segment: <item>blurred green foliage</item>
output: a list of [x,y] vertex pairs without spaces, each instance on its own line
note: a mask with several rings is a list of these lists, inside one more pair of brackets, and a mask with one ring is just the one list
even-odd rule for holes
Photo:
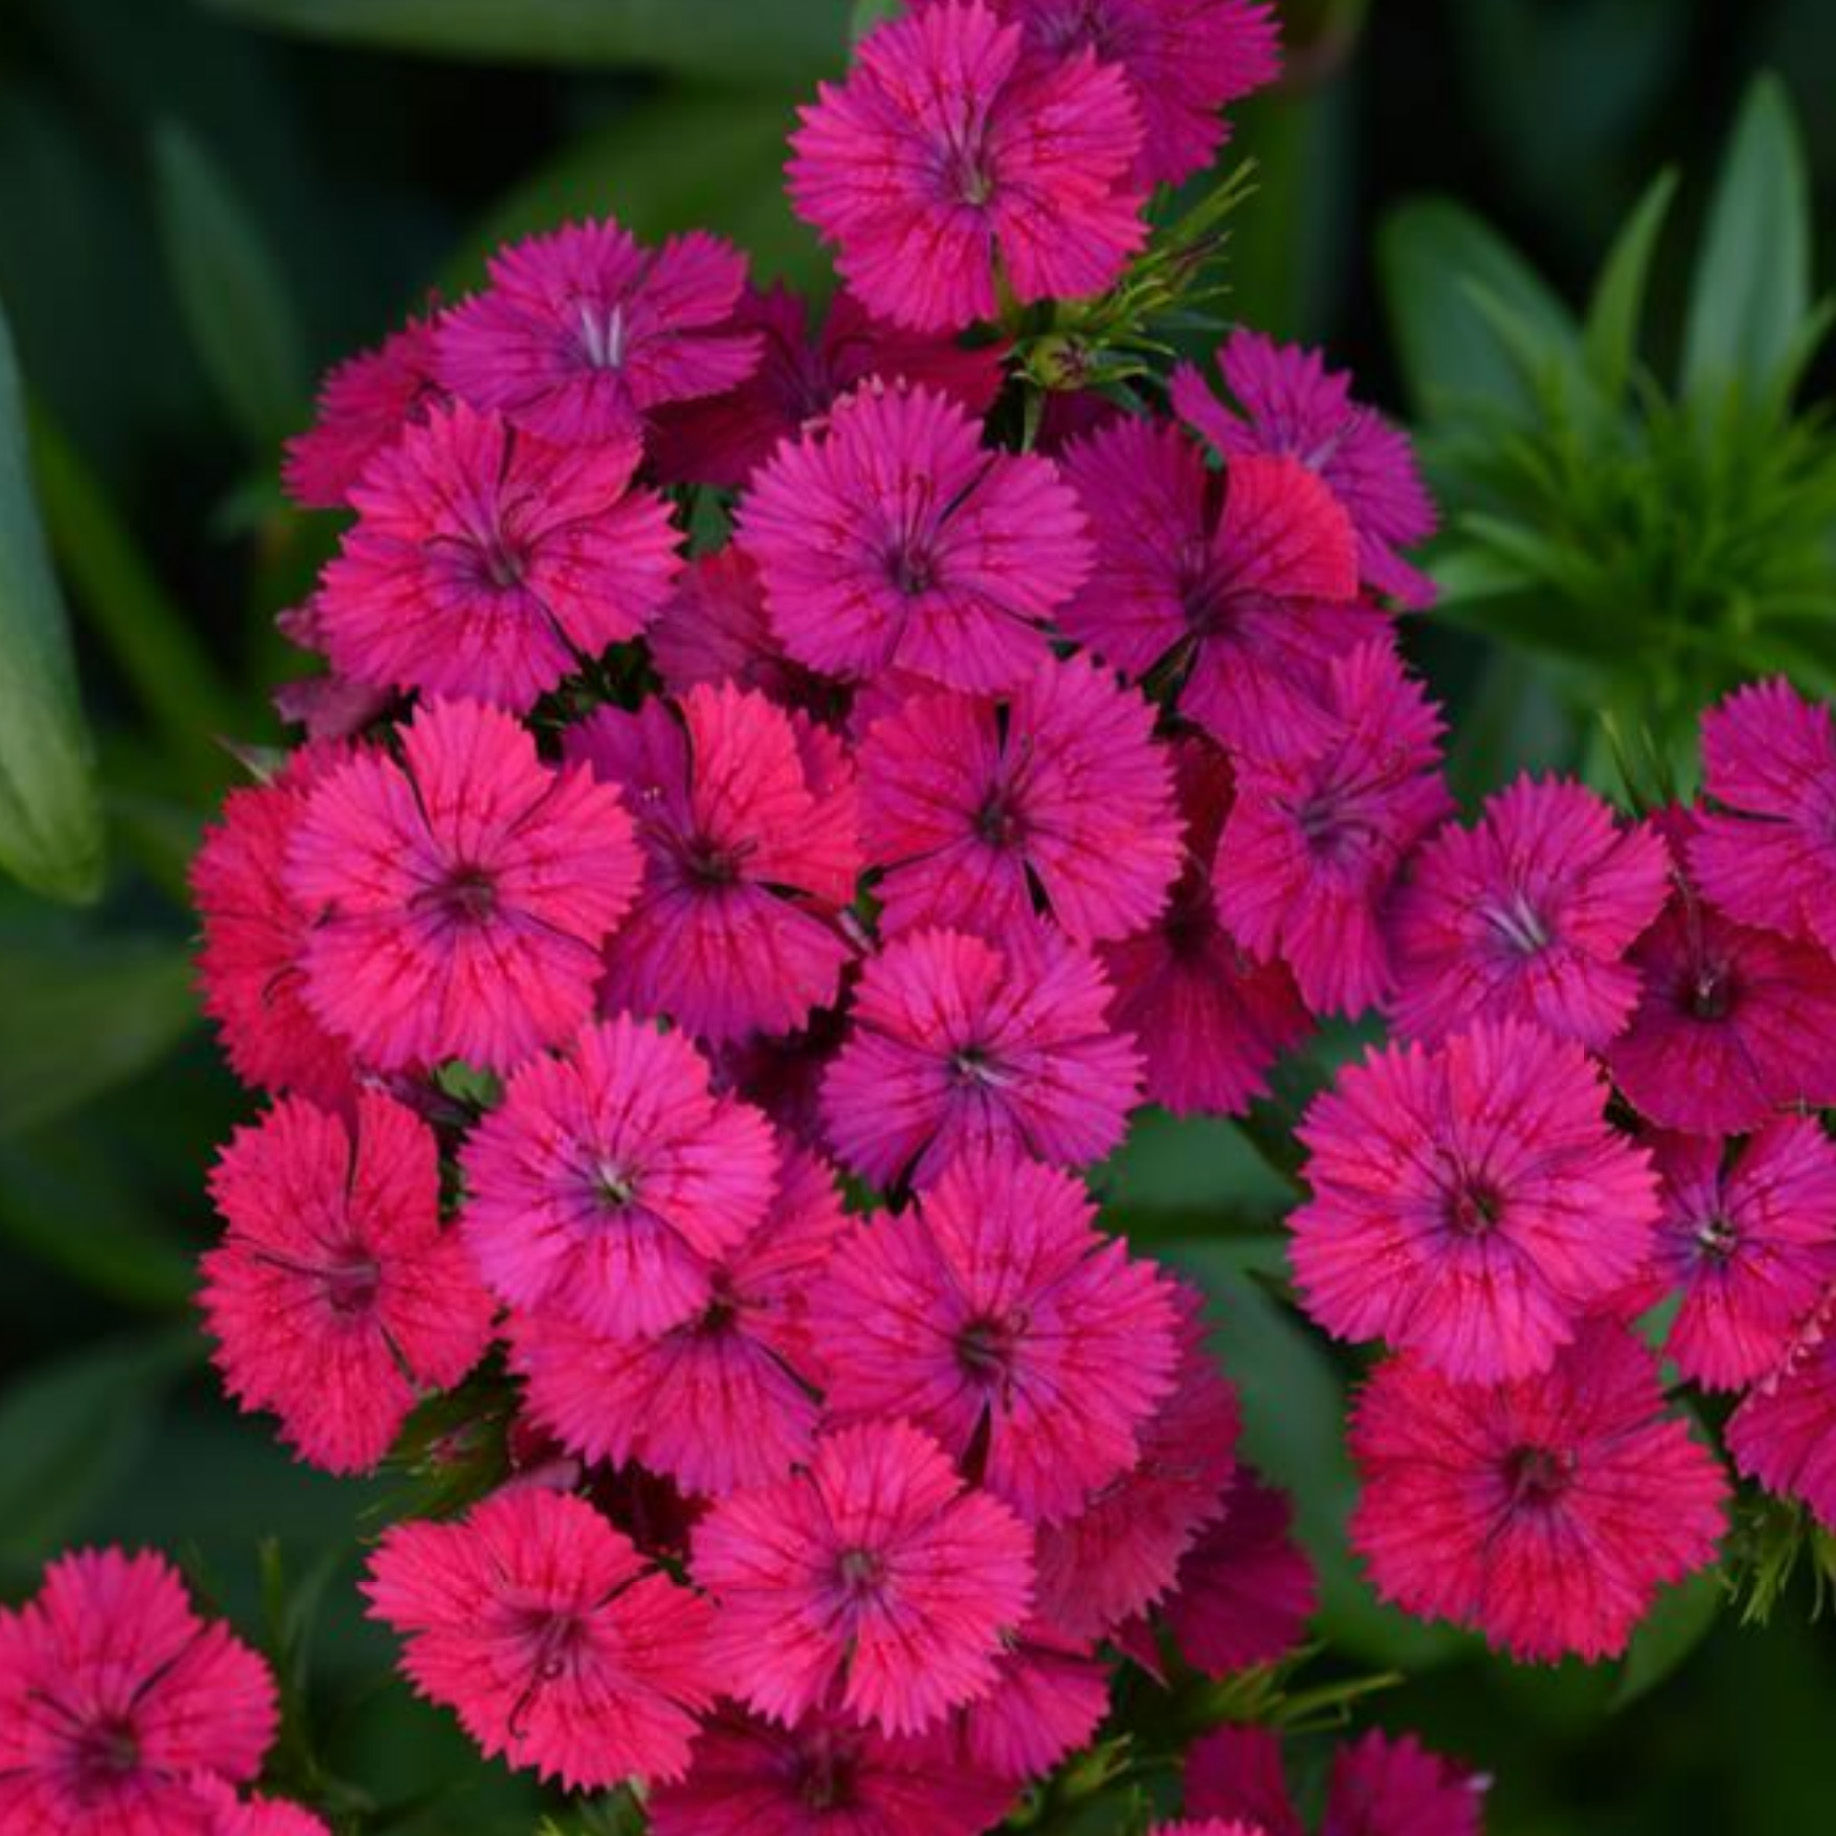
[[[190,999],[184,865],[208,808],[242,770],[223,742],[278,743],[266,692],[288,666],[271,621],[305,589],[328,537],[280,505],[277,438],[304,416],[312,374],[440,290],[469,286],[493,241],[567,216],[612,210],[646,236],[705,222],[747,244],[763,274],[811,281],[823,264],[778,194],[779,153],[794,107],[880,0],[12,0],[0,12],[0,289],[24,390],[0,356],[0,866],[77,908],[0,886],[0,1594],[25,1590],[48,1551],[70,1538],[163,1543],[277,1660],[288,1688],[279,1780],[378,1830],[530,1836],[544,1808],[530,1786],[469,1762],[464,1739],[387,1674],[387,1643],[361,1621],[350,1585],[382,1491],[308,1475],[219,1397],[190,1316],[191,1265],[210,1235],[202,1169],[251,1104],[219,1068]],[[1541,645],[1492,612],[1416,624],[1417,655],[1454,713],[1465,793],[1519,764],[1602,762],[1595,708],[1662,731],[1674,709],[1649,681],[1646,620],[1722,630],[1663,579],[1627,569],[1651,484],[1778,502],[1777,477],[1821,478],[1821,420],[1765,406],[1750,379],[1809,353],[1792,348],[1836,225],[1836,7],[1813,0],[1289,0],[1292,81],[1243,110],[1232,151],[1255,159],[1260,195],[1231,219],[1228,309],[1285,336],[1328,338],[1371,397],[1428,416],[1455,526],[1446,561],[1466,606],[1492,515],[1529,532],[1490,546],[1536,595],[1531,638],[1586,625],[1592,649]],[[1273,1225],[1291,1193],[1239,1128],[1148,1122],[1103,1178],[1116,1220],[1202,1277],[1218,1300],[1223,1355],[1243,1386],[1251,1454],[1299,1492],[1337,1649],[1291,1684],[1336,1693],[1395,1667],[1410,1677],[1358,1710],[1422,1733],[1496,1776],[1494,1836],[1663,1836],[1823,1828],[1836,1657],[1802,1562],[1764,1633],[1697,1588],[1667,1604],[1625,1666],[1530,1673],[1376,1609],[1346,1558],[1340,1406],[1356,1370],[1294,1326]],[[1778,598],[1799,597],[1826,504],[1807,482],[1784,544],[1728,560]],[[1497,477],[1462,458],[1458,397],[1518,430]],[[1765,612],[1772,658],[1820,686],[1834,650],[1789,648],[1800,605]],[[1719,165],[1751,75],[1770,64],[1799,85],[1800,159],[1777,92],[1762,89]],[[1740,612],[1695,684],[1759,660]],[[623,1828],[608,1807],[556,1816],[567,1832]],[[88,726],[76,724],[65,659],[72,627]],[[1579,468],[1543,498],[1551,455]]]

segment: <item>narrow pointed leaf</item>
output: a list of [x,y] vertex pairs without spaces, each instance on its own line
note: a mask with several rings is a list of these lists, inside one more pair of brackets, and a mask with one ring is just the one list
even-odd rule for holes
[[1676,191],[1677,175],[1667,170],[1656,180],[1618,236],[1591,300],[1585,328],[1585,350],[1588,369],[1608,401],[1617,401],[1629,380],[1636,357],[1638,336],[1652,259]]

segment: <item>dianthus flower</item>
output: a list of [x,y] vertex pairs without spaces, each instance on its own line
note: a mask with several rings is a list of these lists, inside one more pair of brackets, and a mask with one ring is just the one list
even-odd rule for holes
[[911,932],[865,964],[852,1012],[852,1032],[824,1078],[822,1106],[829,1137],[838,1155],[861,1176],[885,1188],[906,1181],[927,1185],[957,1156],[976,1146],[1069,1167],[1099,1159],[1120,1141],[1138,1088],[1139,1061],[1131,1040],[1115,1035],[1106,1017],[1111,989],[1090,955],[1042,930],[1011,936],[1004,948],[950,930]]
[[967,350],[945,336],[901,329],[872,318],[850,293],[839,292],[824,315],[820,334],[812,338],[810,301],[782,284],[769,289],[749,289],[734,317],[734,326],[760,332],[764,351],[757,371],[733,391],[662,410],[649,446],[658,475],[739,489],[782,441],[825,414],[835,401],[869,378],[925,384],[957,399],[972,416],[982,416],[993,403],[1003,379],[1002,351],[993,346]]
[[1260,958],[1278,957],[1289,965],[1304,998],[1316,1012],[1358,1013],[1385,995],[1391,973],[1381,914],[1402,865],[1414,847],[1452,807],[1439,768],[1439,714],[1384,641],[1371,641],[1333,662],[1328,671],[1322,705],[1331,718],[1331,733],[1280,757],[1239,759],[1237,794],[1223,833],[1213,877],[1220,919],[1231,933]]
[[789,656],[815,670],[856,680],[900,667],[953,687],[992,692],[1012,687],[1030,674],[1047,649],[1040,631],[1087,578],[1091,558],[1077,499],[1047,459],[983,448],[980,427],[954,399],[930,389],[869,383],[836,405],[824,425],[784,444],[756,474],[738,512],[737,541],[757,566],[773,627]]
[[474,698],[520,713],[607,646],[635,638],[656,616],[679,566],[669,505],[653,491],[633,487],[636,446],[561,449],[520,434],[499,416],[457,404],[434,413],[371,463],[349,496],[358,516],[324,575],[315,601],[319,639],[335,671],[362,684]]
[[1329,660],[1362,638],[1382,631],[1378,617],[1358,603],[1355,540],[1345,512],[1315,476],[1293,461],[1252,458],[1232,464],[1227,479],[1209,470],[1197,446],[1176,428],[1125,418],[1072,445],[1064,469],[1085,508],[1097,564],[1061,620],[1067,631],[1133,677],[1164,667],[1177,676],[1180,712],[1231,747],[1258,754],[1283,753],[1331,734],[1331,718],[1318,704]]
[[652,658],[669,692],[679,697],[696,685],[730,682],[743,690],[759,692],[781,707],[813,710],[835,694],[821,679],[788,659],[771,628],[754,566],[738,547],[731,545],[691,561],[680,575],[673,592],[647,636]]
[[1668,851],[1656,829],[1643,824],[1621,827],[1607,804],[1577,782],[1522,778],[1489,800],[1473,830],[1450,824],[1420,848],[1395,901],[1388,929],[1396,987],[1389,1005],[1392,1022],[1400,1033],[1432,1044],[1478,1020],[1520,1019],[1597,1051],[1624,1028],[1639,995],[1639,977],[1624,955],[1662,910],[1670,887]]
[[1035,894],[1061,930],[1082,944],[1123,937],[1141,929],[1161,911],[1180,861],[1180,824],[1173,803],[1169,755],[1153,738],[1153,709],[1143,697],[1087,658],[1058,659],[1047,654],[1003,702],[959,693],[917,694],[870,728],[860,755],[863,839],[869,860],[886,870],[876,890],[887,936],[927,925],[975,931],[995,939],[1033,922]]
[[1285,964],[1251,959],[1219,922],[1212,876],[1219,840],[1235,791],[1227,755],[1199,740],[1187,739],[1171,747],[1180,809],[1186,825],[1184,865],[1167,907],[1155,924],[1131,938],[1103,946],[1098,954],[1117,991],[1111,1015],[1118,1030],[1134,1035],[1145,1058],[1145,1097],[1177,1115],[1242,1113],[1266,1087],[1266,1073],[1282,1053],[1306,1037],[1311,1020]]
[[1189,1811],[1224,1819],[1228,1828],[1244,1827],[1267,1836],[1306,1836],[1305,1826],[1294,1806],[1287,1781],[1279,1737],[1267,1727],[1226,1724],[1194,1740],[1186,1757],[1184,1801]]
[[575,1789],[609,1787],[625,1779],[668,1780],[684,1774],[699,1714],[711,1707],[720,1682],[706,1655],[712,1608],[648,1564],[629,1541],[579,1498],[531,1486],[494,1494],[457,1522],[402,1522],[386,1532],[372,1558],[365,1590],[372,1614],[405,1638],[404,1670],[422,1697],[451,1708],[482,1751]]
[[721,1044],[761,1031],[780,1033],[802,1026],[815,1008],[834,1003],[852,948],[839,924],[861,870],[852,764],[836,738],[757,694],[728,685],[691,688],[679,703],[679,721],[662,702],[649,701],[634,713],[605,707],[567,734],[566,754],[620,790],[635,819],[646,866],[643,889],[631,913],[608,942],[601,998],[605,1010],[665,1015],[698,1038]]
[[745,380],[760,359],[761,338],[729,324],[746,279],[744,257],[720,239],[697,232],[646,250],[615,221],[578,224],[513,245],[491,258],[489,288],[448,312],[438,336],[438,378],[457,396],[477,407],[497,409],[518,427],[558,445],[636,444],[646,415],[664,404],[719,393]]
[[780,1155],[777,1196],[749,1235],[710,1264],[708,1303],[698,1315],[656,1337],[611,1338],[548,1308],[512,1316],[512,1367],[526,1379],[528,1414],[570,1450],[591,1461],[620,1465],[634,1461],[671,1476],[693,1492],[718,1495],[778,1478],[809,1454],[820,1414],[815,1392],[822,1368],[806,1322],[807,1296],[846,1225],[832,1171],[813,1155],[795,1148]]
[[902,1416],[931,1433],[991,1491],[1030,1520],[1062,1520],[1137,1462],[1142,1429],[1171,1386],[1177,1352],[1173,1290],[1150,1264],[1130,1261],[1123,1245],[1095,1229],[1095,1210],[1079,1180],[1009,1153],[972,1152],[959,1159],[904,1213],[864,1222],[841,1249],[812,1303],[817,1340],[833,1348],[827,1403],[840,1422]]
[[[193,1780],[192,1790],[206,1821],[199,1828],[199,1836],[330,1836],[329,1827],[320,1819],[297,1804],[258,1796],[241,1801],[229,1784],[215,1777]],[[161,1836],[181,1836],[177,1830],[162,1831]]]
[[1279,30],[1273,6],[1256,0],[992,0],[997,13],[1022,25],[1029,45],[1051,54],[1087,45],[1101,61],[1122,67],[1141,111],[1146,136],[1134,172],[1138,185],[1178,184],[1211,164],[1228,131],[1219,111],[1273,81],[1279,69]]
[[1087,296],[1106,289],[1147,236],[1130,173],[1142,145],[1142,118],[1126,76],[1084,47],[1056,58],[1028,57],[1020,33],[978,0],[940,0],[878,27],[857,46],[844,84],[824,84],[793,135],[787,187],[794,208],[836,248],[836,269],[872,313],[916,330],[951,331],[997,316],[1001,286],[1018,302]]
[[1685,1376],[1713,1389],[1731,1389],[1767,1376],[1784,1361],[1797,1328],[1810,1317],[1836,1277],[1836,1147],[1814,1118],[1778,1118],[1731,1151],[1720,1141],[1674,1136],[1658,1137],[1654,1145],[1662,1208],[1657,1238],[1656,1275],[1681,1292],[1682,1300],[1666,1340],[1666,1352]]
[[109,1550],[70,1553],[48,1567],[39,1593],[16,1609],[0,1611],[0,1827],[10,1836],[212,1836],[195,1782],[215,1778],[239,1785],[255,1778],[277,1726],[276,1690],[265,1663],[224,1628],[197,1617],[176,1572],[159,1556]]
[[204,1257],[202,1307],[228,1391],[248,1410],[272,1409],[280,1419],[282,1437],[310,1462],[335,1472],[368,1471],[381,1461],[422,1390],[449,1387],[463,1378],[487,1349],[495,1311],[463,1246],[440,1226],[438,1148],[432,1130],[409,1110],[376,1091],[359,1093],[352,1126],[298,1098],[282,1098],[258,1125],[237,1132],[211,1179],[214,1202],[230,1228],[222,1244]]
[[1170,389],[1174,410],[1231,462],[1254,455],[1289,456],[1319,474],[1348,513],[1358,534],[1358,569],[1367,585],[1410,608],[1433,603],[1434,583],[1398,553],[1431,535],[1437,518],[1407,437],[1375,412],[1351,401],[1347,376],[1326,369],[1318,353],[1277,343],[1249,329],[1239,329],[1218,352],[1223,379],[1241,414],[1222,403],[1196,368],[1183,364],[1174,373]]
[[703,1314],[714,1301],[714,1266],[757,1228],[771,1203],[776,1160],[770,1128],[756,1110],[710,1093],[706,1063],[682,1035],[660,1033],[652,1022],[625,1017],[583,1029],[563,1055],[535,1060],[512,1075],[501,1104],[477,1125],[461,1154],[467,1193],[461,1228],[487,1284],[512,1308],[547,1310],[603,1334],[621,1338],[661,1333]]
[[582,769],[552,770],[539,760],[532,736],[507,715],[467,701],[425,703],[402,732],[400,762],[380,752],[359,753],[316,780],[290,840],[284,881],[289,895],[308,914],[304,1000],[323,1027],[346,1040],[364,1063],[385,1070],[434,1065],[451,1058],[500,1070],[567,1036],[591,1013],[603,939],[629,908],[642,870],[628,817],[615,794]]
[[416,318],[377,346],[334,367],[319,394],[313,427],[287,441],[282,464],[282,482],[293,501],[305,509],[343,509],[352,489],[376,455],[397,442],[407,428],[425,419],[430,409],[448,399],[434,377],[438,317]]
[[347,1103],[353,1086],[349,1049],[325,1029],[305,1000],[303,958],[308,936],[308,913],[286,886],[283,870],[312,783],[346,755],[331,746],[311,746],[298,751],[273,781],[231,791],[190,866],[190,882],[203,925],[198,967],[205,1011],[217,1023],[225,1056],[244,1083],[271,1090],[296,1090],[329,1108]]
[[984,1492],[968,1490],[938,1443],[908,1424],[892,1422],[835,1431],[820,1440],[807,1469],[777,1484],[717,1501],[693,1533],[693,1574],[719,1604],[711,1656],[729,1691],[773,1719],[791,1723],[832,1698],[855,1719],[891,1735],[919,1734],[993,1686],[1003,1639],[1028,1618],[1033,1580],[1030,1531],[1006,1506]]
[[1089,1745],[1111,1706],[1109,1664],[1086,1643],[1068,1639],[1037,1619],[1015,1633],[1000,1663],[998,1680],[992,1690],[962,1711],[962,1747],[974,1765],[1011,1781],[1041,1778],[1069,1755]]
[[[1679,874],[1668,907],[1629,953],[1642,982],[1642,995],[1627,1028],[1605,1048],[1607,1066],[1629,1102],[1661,1127],[1712,1135],[1747,1132],[1787,1107],[1836,1104],[1836,964],[1820,946],[1734,922],[1703,897],[1688,872]],[[1658,819],[1677,859],[1694,861],[1701,820],[1692,812],[1668,811]]]
[[647,1806],[653,1836],[981,1836],[1000,1821],[1016,1794],[1015,1782],[965,1763],[936,1736],[893,1738],[820,1709],[783,1728],[738,1710],[725,1709],[709,1722],[697,1742],[688,1778],[655,1791]]
[[1297,1133],[1310,1154],[1303,1172],[1314,1196],[1293,1214],[1291,1260],[1306,1310],[1334,1336],[1357,1340],[1383,1338],[1455,1381],[1515,1379],[1546,1369],[1591,1307],[1603,1303],[1639,1272],[1651,1247],[1658,1206],[1648,1156],[1606,1125],[1603,1079],[1581,1048],[1516,1022],[1480,1025],[1432,1050],[1413,1043],[1374,1051],[1317,1099]]
[[1830,1298],[1826,1298],[1775,1370],[1748,1394],[1727,1424],[1727,1446],[1739,1471],[1777,1495],[1802,1501],[1826,1529],[1836,1530],[1836,1323]]
[[1685,1421],[1667,1414],[1657,1358],[1628,1329],[1603,1319],[1587,1325],[1547,1371],[1504,1384],[1453,1383],[1407,1354],[1379,1365],[1356,1404],[1350,1442],[1365,1484],[1352,1521],[1352,1539],[1381,1595],[1409,1612],[1471,1627],[1520,1660],[1549,1661],[1572,1654],[1591,1660],[1621,1652],[1661,1586],[1679,1581],[1712,1561],[1724,1526],[1725,1479],[1715,1458],[1694,1440]]
[[1153,1607],[1173,1589],[1181,1561],[1206,1527],[1223,1516],[1236,1467],[1235,1451],[1240,1421],[1235,1395],[1208,1348],[1199,1299],[1184,1287],[1178,1289],[1180,1356],[1173,1389],[1140,1433],[1140,1455],[1131,1469],[1097,1491],[1077,1518],[1041,1529],[1036,1543],[1040,1615],[1069,1638],[1100,1639]]

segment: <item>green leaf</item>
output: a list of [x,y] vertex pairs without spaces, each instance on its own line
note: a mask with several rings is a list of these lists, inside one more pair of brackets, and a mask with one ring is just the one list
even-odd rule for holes
[[1758,77],[1746,95],[1716,186],[1696,264],[1687,321],[1682,382],[1689,395],[1745,378],[1757,394],[1790,359],[1811,305],[1811,205],[1803,146],[1787,92],[1775,76]]
[[66,614],[55,581],[29,475],[22,394],[9,325],[0,309],[0,866],[34,890],[63,900],[88,901],[100,891],[103,869],[103,834],[92,746],[82,717]]
[[1654,1690],[1680,1668],[1714,1625],[1728,1596],[1718,1570],[1709,1568],[1662,1594],[1653,1610],[1637,1630],[1624,1660],[1612,1707],[1620,1710]]
[[1617,401],[1629,381],[1636,358],[1638,334],[1653,255],[1679,182],[1674,171],[1666,171],[1654,182],[1618,236],[1591,298],[1584,334],[1585,357],[1589,371],[1608,401]]
[[478,283],[488,254],[504,242],[580,217],[614,214],[627,229],[647,242],[693,228],[708,228],[747,248],[759,277],[817,286],[828,269],[812,234],[794,218],[783,195],[782,170],[796,103],[789,94],[740,96],[686,91],[663,95],[620,114],[607,128],[583,139],[519,186],[491,212],[444,271],[441,285],[453,293]]
[[151,1439],[171,1382],[197,1358],[200,1346],[188,1330],[96,1345],[68,1358],[27,1371],[0,1394],[0,1440],[7,1457],[0,1465],[0,1556],[21,1568],[41,1561],[82,1528],[90,1511],[132,1468]]
[[79,1106],[106,1089],[139,1075],[164,1059],[196,1021],[191,964],[184,946],[163,940],[115,937],[51,943],[0,937],[0,1138],[19,1135]]
[[1476,303],[1473,289],[1493,297],[1531,329],[1554,358],[1570,362],[1579,351],[1579,332],[1568,309],[1522,257],[1476,216],[1446,199],[1420,197],[1392,209],[1379,234],[1379,269],[1394,337],[1411,399],[1419,413],[1430,413],[1459,400],[1484,400],[1521,416],[1535,411],[1535,398]]
[[310,375],[293,306],[293,292],[279,270],[250,208],[203,146],[177,124],[164,123],[155,135],[154,150],[158,214],[167,265],[198,355],[228,412],[257,447],[272,446],[300,426],[310,394]]
[[205,0],[213,9],[249,24],[345,42],[459,58],[589,66],[641,66],[744,83],[799,81],[839,69],[847,47],[851,0],[513,0]]

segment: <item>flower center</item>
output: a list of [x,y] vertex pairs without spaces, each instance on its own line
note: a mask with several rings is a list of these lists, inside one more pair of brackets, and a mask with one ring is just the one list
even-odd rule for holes
[[966,1324],[957,1334],[955,1346],[958,1362],[967,1375],[983,1383],[991,1383],[1006,1376],[1012,1366],[1020,1323],[1012,1319],[979,1318]]
[[709,838],[697,836],[691,839],[682,852],[683,868],[688,877],[705,886],[714,887],[735,885],[741,880],[740,855],[736,850],[721,845]]
[[1734,993],[1731,976],[1721,964],[1705,963],[1697,966],[1684,991],[1684,1004],[1689,1014],[1699,1021],[1711,1023],[1725,1020],[1732,1010]]
[[627,352],[628,329],[622,304],[614,304],[607,309],[582,299],[577,305],[578,342],[581,353],[590,367],[602,370],[616,370],[622,366]]
[[134,1726],[124,1717],[110,1717],[85,1727],[77,1738],[73,1758],[80,1791],[86,1795],[105,1792],[114,1785],[132,1776],[140,1765],[139,1741]]
[[482,924],[495,914],[498,904],[497,891],[493,876],[482,867],[460,866],[454,868],[424,895],[426,902],[448,920],[463,924]]
[[1450,1193],[1447,1202],[1447,1223],[1456,1234],[1470,1238],[1483,1237],[1495,1229],[1503,1216],[1504,1206],[1502,1195],[1489,1185],[1462,1179]]
[[875,1595],[886,1577],[885,1559],[879,1552],[860,1547],[844,1550],[837,1563],[837,1575],[842,1589],[853,1601],[863,1601]]
[[1024,831],[1023,819],[1015,804],[1011,791],[1003,788],[992,789],[976,814],[973,825],[977,837],[991,847],[1006,851],[1018,845]]
[[1511,1451],[1505,1462],[1505,1478],[1512,1502],[1518,1505],[1541,1507],[1553,1504],[1566,1492],[1573,1478],[1576,1462],[1574,1455],[1533,1446],[1523,1446]]
[[830,1811],[852,1807],[856,1797],[856,1763],[854,1751],[827,1734],[818,1734],[801,1754],[798,1778],[799,1795],[804,1806],[814,1811]]
[[985,147],[972,141],[953,146],[946,157],[944,181],[947,192],[958,202],[979,209],[989,204],[996,191],[996,178]]
[[922,546],[913,542],[902,542],[890,552],[887,563],[889,577],[898,594],[905,597],[916,597],[929,591],[936,585],[937,573],[935,558]]
[[1731,1258],[1739,1243],[1739,1232],[1734,1222],[1725,1216],[1713,1215],[1699,1222],[1695,1231],[1695,1241],[1707,1260],[1725,1262]]
[[527,556],[506,538],[500,535],[478,547],[478,564],[485,581],[497,590],[506,591],[521,586],[527,571]]
[[610,1160],[602,1160],[593,1167],[590,1181],[593,1193],[602,1208],[609,1210],[619,1210],[631,1205],[639,1186],[635,1173]]
[[1541,915],[1522,891],[1514,892],[1507,903],[1482,907],[1482,916],[1496,934],[1509,946],[1526,956],[1536,954],[1551,942],[1551,934]]
[[992,1089],[1002,1087],[1008,1080],[992,1056],[983,1047],[971,1045],[960,1048],[949,1061],[958,1082],[976,1085]]
[[335,1313],[348,1317],[366,1313],[374,1307],[380,1288],[380,1271],[375,1260],[355,1253],[350,1259],[324,1271],[324,1290],[327,1303]]

